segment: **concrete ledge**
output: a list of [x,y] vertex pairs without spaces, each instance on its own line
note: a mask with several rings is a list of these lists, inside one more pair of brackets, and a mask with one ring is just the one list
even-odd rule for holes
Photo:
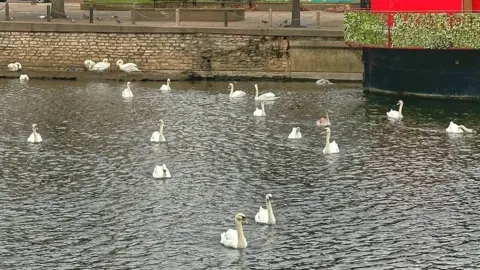
[[[228,21],[232,22],[237,21],[241,21],[245,20],[245,9],[239,9],[227,8],[223,9],[191,8],[190,9],[180,8],[179,13],[180,21],[187,21],[210,22],[223,22],[225,18],[225,11],[228,15]],[[175,9],[135,9],[135,21],[166,21],[175,22]]]
[[[331,48],[340,48],[344,49],[350,47],[343,41],[337,41],[323,40],[307,41],[297,40],[293,40],[291,41],[290,42],[290,47],[293,48],[316,48],[320,47]],[[358,50],[362,51],[361,49]]]
[[471,100],[480,101],[480,96],[466,96],[452,95],[430,94],[426,94],[410,92],[406,91],[404,92],[400,92],[388,90],[383,90],[371,87],[365,87],[364,90],[365,93],[379,94],[384,95],[403,96],[410,96],[431,99],[452,100]]
[[237,35],[268,36],[277,36],[320,37],[333,38],[343,40],[343,31],[335,30],[310,29],[278,28],[239,28],[217,27],[202,28],[182,27],[167,27],[149,26],[127,25],[106,25],[84,24],[59,23],[37,22],[0,22],[0,32],[60,32],[83,33],[124,33],[128,34],[145,33],[169,33],[190,34],[201,33],[214,34]]
[[310,79],[314,80],[323,79],[327,79],[332,81],[343,82],[350,82],[361,83],[363,80],[363,73],[338,73],[318,72],[291,72],[291,78],[294,79]]

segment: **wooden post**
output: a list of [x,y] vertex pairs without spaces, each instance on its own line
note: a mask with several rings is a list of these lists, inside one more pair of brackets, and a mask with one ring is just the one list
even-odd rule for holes
[[51,22],[51,16],[52,18],[51,13],[51,5],[47,5],[47,16],[46,14],[47,18],[47,22]]
[[175,10],[175,25],[178,26],[179,26],[180,18],[180,12],[178,8],[176,9]]
[[473,5],[472,4],[472,0],[463,0],[463,11],[466,12],[472,12]]
[[270,28],[274,27],[273,26],[273,22],[271,21],[273,21],[272,10],[270,7],[269,12],[269,16]]
[[10,21],[9,8],[9,3],[7,2],[4,7],[5,7],[5,19],[6,21]]
[[94,8],[91,6],[89,10],[89,19],[91,24],[93,24],[94,20]]
[[136,11],[134,7],[131,11],[131,24],[135,24],[136,18]]
[[224,10],[224,27],[228,27],[228,11],[226,10]]
[[291,27],[300,27],[300,0],[292,0],[292,14]]
[[320,28],[320,11],[317,11],[316,14],[316,20],[317,28]]

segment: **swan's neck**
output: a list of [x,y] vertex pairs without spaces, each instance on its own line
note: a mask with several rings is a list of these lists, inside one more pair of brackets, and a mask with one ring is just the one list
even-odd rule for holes
[[273,221],[274,215],[273,217],[273,212],[272,208],[271,201],[267,200],[266,205],[267,206],[268,220],[269,223]]
[[237,234],[238,238],[237,247],[240,248],[244,248],[246,246],[242,223],[240,221],[236,221]]
[[326,148],[329,149],[330,143],[330,132],[327,132],[326,141]]
[[35,143],[37,140],[38,142],[38,133],[37,133],[35,128],[31,129],[33,130],[34,138]]
[[261,106],[262,112],[265,113],[264,101],[263,103],[262,101]]
[[328,112],[327,111],[326,116],[327,122],[330,123],[329,118]]
[[167,85],[169,86],[170,85],[170,81],[168,79],[167,81]]
[[399,114],[401,115],[402,114],[403,104],[404,103],[400,104],[399,109]]
[[259,94],[259,92],[258,87],[255,87],[256,93],[255,99],[256,98],[258,98]]
[[130,91],[130,85],[127,85],[127,87]]
[[230,96],[231,95],[232,95],[234,91],[234,86],[231,86]]
[[163,129],[164,125],[165,124],[161,123],[159,129],[160,136],[163,136]]

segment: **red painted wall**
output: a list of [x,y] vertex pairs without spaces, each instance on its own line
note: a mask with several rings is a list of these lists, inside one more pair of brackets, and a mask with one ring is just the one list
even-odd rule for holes
[[480,11],[480,0],[472,0],[472,10],[476,11]]
[[[412,12],[417,11],[425,12],[432,11],[462,11],[463,5],[463,0],[371,0],[371,11],[410,11]],[[473,0],[473,10],[480,10],[480,0]]]

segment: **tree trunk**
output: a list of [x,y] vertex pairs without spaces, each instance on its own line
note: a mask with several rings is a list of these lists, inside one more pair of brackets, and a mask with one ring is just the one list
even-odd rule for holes
[[66,18],[65,9],[64,0],[52,0],[51,8],[52,8],[51,14],[52,18]]
[[291,27],[300,27],[300,0],[292,0],[292,14]]

